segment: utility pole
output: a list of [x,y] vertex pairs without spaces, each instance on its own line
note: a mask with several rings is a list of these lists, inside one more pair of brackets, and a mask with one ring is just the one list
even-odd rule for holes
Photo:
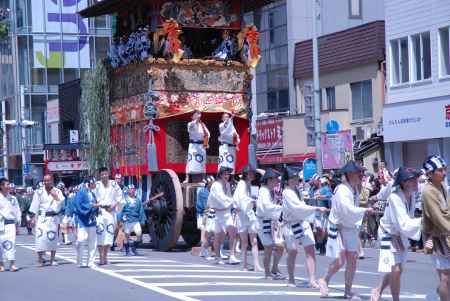
[[6,98],[1,99],[2,117],[2,130],[1,128],[2,134],[2,142],[3,148],[2,152],[3,162],[3,169],[4,177],[8,179],[8,148],[7,131],[7,127],[5,122],[6,118]]
[[313,0],[313,17],[312,21],[313,25],[313,36],[312,40],[313,44],[313,78],[314,100],[314,121],[315,143],[317,160],[316,161],[317,173],[322,174],[321,140],[321,123],[320,119],[321,112],[320,93],[321,93],[319,77],[319,63],[318,40],[318,23],[320,19],[320,0]]

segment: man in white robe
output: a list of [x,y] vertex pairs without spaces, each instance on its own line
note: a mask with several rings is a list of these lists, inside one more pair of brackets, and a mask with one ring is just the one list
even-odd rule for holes
[[237,207],[231,193],[231,189],[229,181],[231,173],[231,169],[222,166],[218,173],[216,181],[212,184],[207,203],[207,207],[216,210],[215,225],[214,248],[216,255],[216,264],[224,264],[220,255],[220,246],[224,243],[225,233],[229,234],[230,244],[230,251],[229,264],[237,264],[241,262],[235,257],[235,248],[232,248],[237,232],[231,211],[232,209]]
[[328,285],[332,277],[346,264],[345,279],[345,298],[352,298],[354,295],[352,291],[352,284],[356,270],[358,251],[358,225],[360,225],[365,214],[374,212],[373,208],[363,208],[359,207],[359,188],[361,186],[363,175],[363,169],[353,161],[349,161],[339,172],[344,175],[346,180],[336,188],[335,194],[332,200],[332,207],[329,218],[329,222],[328,237],[326,255],[335,259],[330,265],[326,275],[318,281],[322,297],[328,296]]
[[385,273],[382,281],[378,287],[372,291],[371,301],[379,301],[384,290],[389,284],[391,291],[392,297],[394,301],[399,301],[400,289],[400,279],[403,268],[407,258],[408,250],[408,238],[418,241],[421,236],[421,218],[414,218],[415,206],[415,199],[414,195],[418,190],[418,179],[420,173],[412,169],[400,168],[393,186],[395,187],[393,193],[389,196],[387,205],[383,216],[380,221],[380,226],[378,232],[380,244],[379,271]]
[[[266,279],[271,278],[274,280],[283,280],[286,278],[281,273],[278,266],[283,253],[283,247],[275,244],[275,226],[277,226],[281,215],[282,207],[274,202],[274,190],[279,184],[279,179],[280,175],[277,171],[268,168],[261,180],[263,184],[260,189],[256,205],[256,214],[259,224],[258,235],[264,247],[264,263],[265,277]],[[272,268],[270,266],[272,255],[275,250]]]
[[256,199],[251,197],[251,185],[256,176],[256,170],[250,166],[246,166],[242,171],[242,177],[236,187],[233,197],[239,208],[239,214],[238,212],[239,222],[238,233],[240,234],[241,244],[241,249],[243,253],[243,269],[248,270],[248,260],[247,252],[249,237],[252,248],[252,253],[254,265],[254,271],[264,271],[260,266],[259,261],[257,236],[258,230],[258,223],[255,212],[256,204]]
[[17,199],[9,195],[9,183],[7,179],[1,177],[0,182],[0,272],[5,272],[5,262],[9,262],[9,270],[15,273],[18,269],[15,264],[16,242],[15,244],[16,236],[16,225],[20,225],[21,219],[21,211]]
[[236,154],[240,141],[239,136],[234,126],[233,121],[233,116],[228,113],[224,113],[222,117],[222,123],[219,124],[219,129],[220,135],[218,140],[220,144],[219,151],[219,163],[218,168],[222,167],[222,166],[230,168],[233,170],[232,173],[235,173],[236,158]]
[[196,110],[192,116],[192,121],[188,123],[187,127],[189,135],[189,143],[187,164],[186,168],[186,172],[188,176],[192,174],[206,174],[206,160],[207,162],[206,150],[209,146],[210,133],[205,124],[201,120],[201,112]]
[[305,252],[307,270],[309,278],[309,283],[312,288],[318,288],[315,271],[316,270],[315,243],[314,235],[310,225],[307,219],[313,219],[316,211],[321,212],[327,212],[326,208],[307,205],[300,197],[297,187],[299,183],[299,172],[301,171],[291,167],[286,167],[284,174],[285,188],[282,193],[283,201],[283,210],[282,208],[284,226],[283,227],[283,234],[288,254],[287,262],[289,278],[288,286],[296,287],[294,275],[296,258],[299,244],[302,244]]
[[113,245],[116,222],[115,217],[115,212],[120,210],[119,206],[123,203],[123,195],[122,191],[115,181],[109,179],[109,172],[107,168],[102,168],[99,170],[100,176],[100,181],[97,182],[95,193],[97,201],[100,207],[99,214],[97,218],[97,242],[100,259],[99,265],[106,265],[108,262],[107,258],[109,249]]
[[35,246],[38,256],[38,264],[43,267],[45,263],[43,258],[44,252],[51,251],[50,265],[56,265],[58,264],[54,261],[58,243],[58,236],[59,214],[62,208],[64,200],[63,193],[57,188],[53,186],[53,177],[50,175],[45,175],[43,179],[43,187],[36,190],[34,194],[32,202],[30,206],[29,212],[33,214],[32,224],[35,225]]

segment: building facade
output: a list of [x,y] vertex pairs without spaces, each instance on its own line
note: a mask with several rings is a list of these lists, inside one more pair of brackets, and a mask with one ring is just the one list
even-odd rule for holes
[[[386,33],[387,65],[387,100],[384,107],[383,124],[387,162],[394,168],[404,165],[412,167],[421,167],[426,155],[439,154],[448,160],[450,159],[450,38],[450,3],[446,1],[433,0],[425,2],[416,0],[409,1],[403,0],[391,0],[386,2]],[[402,9],[407,5],[408,9]]]
[[[106,16],[89,19],[83,19],[76,13],[92,4],[94,0],[76,0],[68,1],[46,0],[2,0],[9,6],[11,23],[10,38],[12,52],[14,89],[13,97],[9,97],[6,103],[6,114],[10,120],[33,120],[37,124],[31,128],[7,127],[8,147],[7,151],[8,155],[7,166],[9,178],[17,183],[21,183],[25,172],[28,184],[35,184],[42,176],[44,172],[44,165],[43,146],[47,143],[60,143],[55,135],[57,121],[52,113],[58,100],[58,85],[83,77],[83,74],[96,65],[97,60],[106,57],[111,43],[111,18]],[[47,123],[47,118],[50,113],[51,122]],[[25,139],[20,139],[23,130]]]
[[[320,46],[319,56],[321,99],[321,132],[326,132],[326,124],[333,120],[337,121],[341,130],[351,130],[352,139],[355,145],[379,136],[382,120],[382,111],[384,100],[385,80],[384,63],[385,59],[384,38],[384,21],[376,21],[320,37],[318,42]],[[299,149],[307,153],[314,153],[315,147],[310,146],[314,140],[314,132],[307,130],[305,120],[307,114],[308,98],[312,85],[312,41],[308,40],[296,44],[294,76],[296,83],[298,115],[289,118],[295,135],[306,136],[305,140],[293,139],[288,139],[291,149]],[[364,165],[370,168],[374,159],[382,160],[382,147],[380,145],[360,154],[357,147],[354,148],[356,159],[364,159]]]
[[[312,28],[313,0],[287,0],[277,2],[253,13],[255,23],[261,31],[262,59],[256,71],[254,95],[254,110],[257,114],[257,129],[259,121],[261,127],[269,132],[268,124],[273,125],[272,132],[277,132],[280,137],[277,146],[271,149],[262,148],[259,163],[271,164],[297,162],[315,156],[315,148],[308,146],[308,140],[313,139],[308,134],[304,124],[304,94],[303,84],[312,80],[312,50],[311,46]],[[339,121],[342,129],[352,129],[356,138],[365,138],[376,132],[381,114],[382,102],[384,98],[384,81],[381,63],[384,59],[384,42],[384,37],[380,37],[380,28],[378,24],[375,40],[377,53],[372,55],[369,61],[346,65],[337,70],[328,70],[321,68],[322,108],[322,125],[324,129],[326,121],[333,119]],[[384,19],[383,1],[359,0],[338,0],[334,1],[319,1],[318,12],[319,16],[318,35],[323,37],[322,42],[334,33],[338,32]],[[308,54],[304,57],[308,62],[309,66],[303,66],[298,62],[301,49],[296,44],[306,40]],[[334,52],[333,45],[318,44],[323,51]],[[375,104],[370,112],[363,111],[368,107],[363,101]],[[360,102],[352,100],[352,93],[359,96]],[[351,108],[352,101],[359,107]],[[268,122],[267,119],[276,119],[276,122]],[[370,90],[370,97],[365,95]],[[309,68],[303,71],[303,67]],[[261,144],[267,145],[267,141]],[[367,29],[372,30],[374,26]]]

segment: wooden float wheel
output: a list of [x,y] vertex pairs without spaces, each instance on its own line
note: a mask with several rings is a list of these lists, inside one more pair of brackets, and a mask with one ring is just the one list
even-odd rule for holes
[[183,198],[182,189],[177,175],[173,170],[165,169],[156,173],[152,179],[151,196],[152,196],[162,193],[164,194],[150,203],[149,230],[150,235],[155,248],[161,251],[167,251],[175,247],[180,235],[183,222],[183,217],[184,213],[183,208]]

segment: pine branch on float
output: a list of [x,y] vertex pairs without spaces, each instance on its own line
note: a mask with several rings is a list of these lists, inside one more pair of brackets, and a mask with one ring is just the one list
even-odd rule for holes
[[95,174],[100,167],[110,167],[111,142],[110,135],[111,118],[110,103],[110,78],[111,66],[106,60],[102,60],[97,63],[96,69],[87,72],[86,76],[82,79],[81,116],[82,137],[88,143],[86,155],[86,159],[89,164],[90,174]]

